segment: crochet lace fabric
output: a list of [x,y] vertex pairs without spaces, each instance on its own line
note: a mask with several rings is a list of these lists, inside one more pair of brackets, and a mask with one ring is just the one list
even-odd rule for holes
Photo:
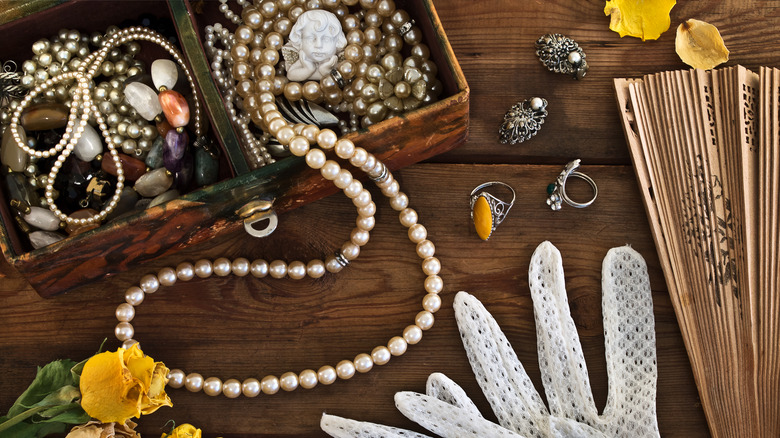
[[[612,248],[604,259],[602,273],[603,311],[609,390],[607,404],[601,417],[595,407],[581,345],[569,308],[560,253],[551,243],[543,242],[533,254],[529,271],[529,284],[534,304],[539,362],[549,410],[536,390],[501,329],[479,300],[463,291],[456,295],[454,307],[456,318],[466,352],[477,380],[499,421],[498,425],[483,418],[474,404],[460,387],[442,374],[435,373],[430,376],[425,394],[402,392],[395,395],[396,406],[406,416],[437,435],[446,437],[658,437],[655,402],[657,376],[654,323],[651,294],[645,263],[641,256],[629,247]],[[322,420],[322,429],[336,437],[378,438],[383,437],[426,437],[417,433],[325,415]]]

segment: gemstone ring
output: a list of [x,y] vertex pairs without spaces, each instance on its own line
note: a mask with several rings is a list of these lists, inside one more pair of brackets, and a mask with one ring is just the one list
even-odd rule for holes
[[[575,159],[567,164],[556,179],[555,182],[548,185],[547,190],[549,196],[546,202],[554,212],[560,210],[563,202],[575,208],[584,208],[590,206],[596,199],[598,195],[598,188],[594,180],[591,177],[575,170],[579,167],[581,160]],[[581,203],[573,201],[567,194],[565,189],[567,180],[570,176],[582,179],[590,185],[593,190],[593,195],[591,199],[585,202]]]
[[[470,199],[471,217],[478,235],[483,240],[488,240],[497,227],[504,219],[515,202],[516,196],[514,189],[505,183],[497,181],[490,181],[482,184],[476,187],[470,194]],[[511,191],[512,197],[510,202],[503,201],[485,190],[492,186],[502,186]]]

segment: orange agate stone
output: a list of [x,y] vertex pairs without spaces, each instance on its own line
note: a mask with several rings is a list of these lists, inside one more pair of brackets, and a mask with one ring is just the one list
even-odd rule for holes
[[488,240],[488,239],[492,233],[493,225],[493,218],[490,206],[485,196],[479,196],[474,205],[473,210],[473,220],[477,233],[482,240]]
[[173,128],[184,127],[189,123],[190,113],[188,104],[185,98],[178,92],[171,90],[164,90],[159,93],[159,100],[164,114],[167,120]]

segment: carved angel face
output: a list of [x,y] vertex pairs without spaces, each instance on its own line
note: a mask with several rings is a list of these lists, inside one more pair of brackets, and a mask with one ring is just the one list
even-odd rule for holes
[[315,62],[323,62],[333,57],[337,53],[336,37],[331,35],[325,30],[319,30],[312,26],[308,26],[303,29],[301,36],[301,51],[311,60]]

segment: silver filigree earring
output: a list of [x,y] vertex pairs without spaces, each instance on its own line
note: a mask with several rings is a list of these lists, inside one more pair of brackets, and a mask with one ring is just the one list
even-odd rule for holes
[[586,55],[576,42],[572,39],[560,34],[545,34],[536,41],[536,53],[542,63],[552,72],[570,75],[577,79],[583,79],[588,70],[588,65],[586,61]]

